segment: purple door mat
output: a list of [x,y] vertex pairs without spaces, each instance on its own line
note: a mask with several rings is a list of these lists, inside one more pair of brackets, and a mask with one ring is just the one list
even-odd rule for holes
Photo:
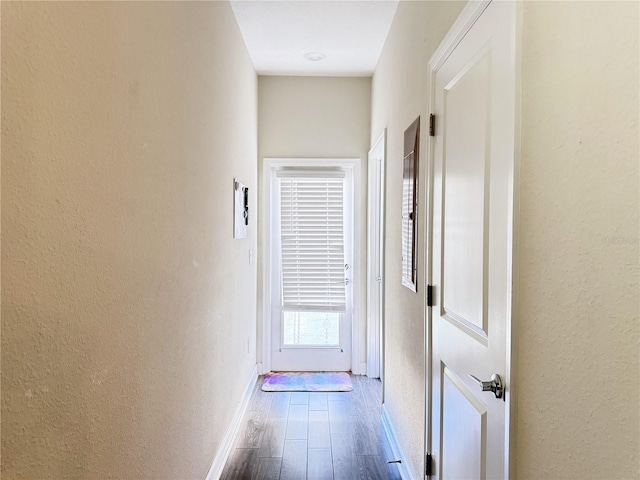
[[264,381],[262,387],[262,391],[269,392],[345,392],[353,390],[353,385],[349,374],[344,372],[273,372],[265,375]]

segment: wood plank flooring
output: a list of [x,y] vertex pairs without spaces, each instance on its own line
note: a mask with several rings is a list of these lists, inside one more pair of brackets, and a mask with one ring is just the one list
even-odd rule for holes
[[354,386],[353,392],[332,392],[328,393],[312,392],[261,392],[262,376],[258,380],[233,451],[228,460],[222,475],[222,480],[375,480],[380,479],[401,480],[397,466],[386,462],[393,460],[387,440],[381,425],[381,381],[361,376],[351,376]]

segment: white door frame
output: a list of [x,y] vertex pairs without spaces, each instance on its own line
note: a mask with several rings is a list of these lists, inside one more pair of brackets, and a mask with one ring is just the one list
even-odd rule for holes
[[[271,336],[272,332],[271,323],[271,300],[272,296],[270,275],[272,267],[271,256],[271,197],[272,193],[271,178],[277,168],[286,167],[338,167],[351,169],[353,176],[353,190],[354,206],[358,205],[361,191],[361,158],[264,158],[262,174],[263,222],[263,271],[262,294],[263,304],[262,327],[262,365],[260,374],[271,372]],[[362,216],[358,208],[354,208],[354,250],[352,284],[353,304],[351,336],[351,369],[353,374],[365,374],[360,369],[359,341],[360,311],[360,280],[362,276],[362,266],[357,253],[362,247],[361,233],[362,223]]]
[[[511,247],[512,294],[507,307],[511,314],[506,326],[506,373],[505,384],[509,386],[510,393],[505,397],[507,416],[505,420],[505,466],[504,470],[506,478],[516,478],[516,389],[517,356],[513,351],[517,343],[517,321],[518,237],[519,177],[521,150],[521,138],[520,134],[521,120],[522,51],[523,13],[522,5],[518,3],[516,7],[515,52],[515,113],[514,166],[513,183],[510,187],[513,197],[513,212],[509,212],[513,219],[513,229],[510,233]],[[435,110],[436,84],[436,74],[453,51],[493,0],[476,0],[466,5],[434,53],[429,61],[429,113]],[[433,138],[428,136],[427,194],[427,206],[424,220],[427,229],[425,247],[425,285],[432,285],[433,251],[433,225],[434,145]],[[432,307],[425,307],[425,368],[426,373],[425,390],[425,454],[432,451],[431,427],[432,379]],[[427,305],[427,292],[425,288],[425,306]]]
[[368,219],[367,264],[367,374],[368,378],[383,378],[383,335],[384,297],[383,293],[384,285],[384,180],[386,156],[386,128],[370,149],[368,156]]

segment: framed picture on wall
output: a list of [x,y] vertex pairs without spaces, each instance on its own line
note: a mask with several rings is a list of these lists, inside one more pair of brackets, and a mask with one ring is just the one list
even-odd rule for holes
[[411,290],[417,293],[417,213],[418,191],[419,137],[420,116],[404,132],[403,180],[402,197],[402,284]]

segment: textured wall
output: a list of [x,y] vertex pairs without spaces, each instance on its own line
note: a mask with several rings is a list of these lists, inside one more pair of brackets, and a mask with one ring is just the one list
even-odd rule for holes
[[[361,198],[357,205],[362,216],[361,247],[356,249],[362,269],[359,280],[361,285],[360,312],[360,362],[366,362],[366,190],[367,155],[369,146],[370,113],[371,103],[371,79],[363,77],[293,77],[259,76],[259,138],[258,142],[259,156],[259,174],[262,175],[263,158],[295,157],[358,158],[362,159],[361,182]],[[262,330],[262,298],[260,292],[258,304],[258,337],[258,360],[262,354],[261,334]],[[259,270],[259,286],[262,279],[261,264]],[[262,245],[262,228],[260,234],[260,245]],[[260,203],[260,212],[265,207]]]
[[2,2],[2,473],[4,478],[132,478],[204,479],[254,365],[256,272],[248,261],[248,249],[257,250],[255,222],[247,240],[232,240],[232,180],[236,175],[256,193],[257,79],[227,2],[86,2],[32,3]]
[[[424,215],[426,192],[425,187],[427,158],[428,110],[428,60],[464,6],[464,2],[400,2],[374,75],[372,86],[372,120],[371,137],[374,142],[386,126],[387,131],[385,259],[384,299],[385,303],[385,403],[414,478],[422,478],[424,453],[425,372],[424,365],[424,269],[425,233]],[[419,179],[418,293],[414,293],[401,285],[401,222],[403,132],[419,114],[421,118]]]
[[636,478],[640,477],[639,372],[639,142],[639,45],[639,11],[637,2],[526,2],[524,13],[523,96],[520,251],[518,433],[518,478]]

